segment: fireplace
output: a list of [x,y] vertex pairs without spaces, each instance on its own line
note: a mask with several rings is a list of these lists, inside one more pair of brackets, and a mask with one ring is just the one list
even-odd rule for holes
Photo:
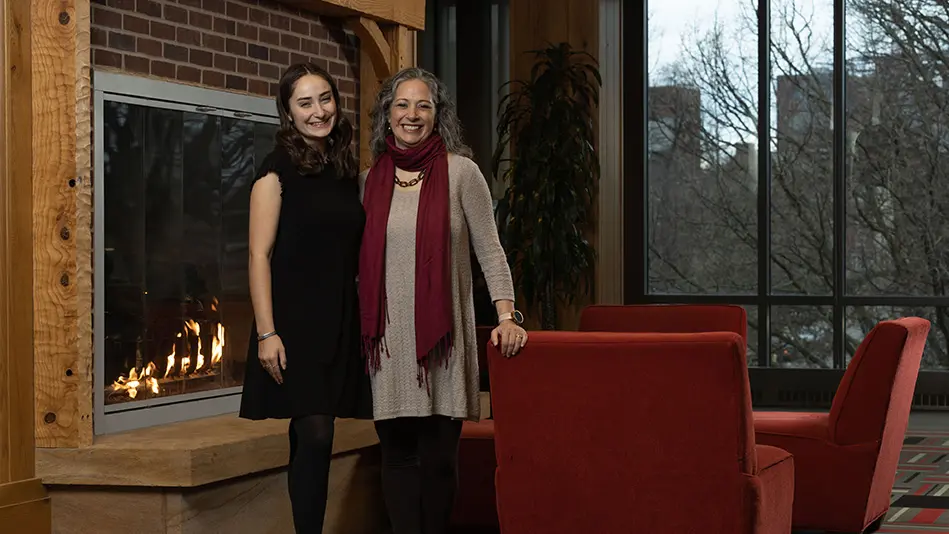
[[237,411],[248,345],[252,337],[253,311],[249,294],[247,267],[250,184],[259,161],[271,150],[278,121],[273,100],[106,72],[95,72],[94,77],[94,244],[95,434],[100,434]]

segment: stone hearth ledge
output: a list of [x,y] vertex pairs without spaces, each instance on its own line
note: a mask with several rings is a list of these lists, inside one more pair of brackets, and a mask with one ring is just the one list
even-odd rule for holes
[[[95,437],[94,445],[80,448],[36,448],[36,475],[47,485],[187,488],[195,487],[286,467],[289,457],[288,420],[249,421],[230,414]],[[338,419],[336,423],[333,457],[371,447],[379,443],[371,420]]]

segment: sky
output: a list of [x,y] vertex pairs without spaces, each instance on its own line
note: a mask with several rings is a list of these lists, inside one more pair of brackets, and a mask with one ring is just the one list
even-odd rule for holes
[[[738,57],[757,58],[757,31],[747,29],[747,17],[754,17],[755,0],[653,0],[648,2],[649,16],[649,84],[661,84],[667,81],[662,76],[663,68],[668,67],[682,57],[684,48],[713,28],[717,22],[723,26],[731,44],[729,51],[733,58],[732,64],[739,64]],[[819,50],[825,51],[821,58],[809,57],[812,62],[819,59],[830,62],[833,36],[833,0],[772,0],[772,38],[777,42],[787,42],[798,37],[787,32],[781,17],[792,6],[803,18],[796,19],[793,27],[804,28],[806,19],[811,19],[810,30],[811,54],[816,56]],[[804,58],[794,47],[782,47],[795,63]],[[749,79],[754,80],[757,75],[757,66],[753,58],[750,72],[744,74]],[[772,94],[772,122],[776,120],[776,101]],[[755,143],[756,139],[750,138],[743,141]],[[734,135],[725,135],[731,139]],[[737,142],[736,136],[732,141]]]
[[[753,16],[754,0],[653,0],[648,3],[650,18],[649,56],[652,81],[659,69],[672,63],[682,54],[683,37],[690,40],[703,34],[712,28],[717,20],[729,30],[738,33],[744,23],[742,17],[746,14]],[[833,32],[833,0],[773,0],[772,5],[772,29],[777,32],[783,27],[778,18],[784,7],[795,6],[802,14],[812,18],[813,43],[821,39],[831,44]],[[757,48],[756,35],[752,33],[735,42],[733,53],[754,54]],[[795,26],[803,26],[801,18]]]

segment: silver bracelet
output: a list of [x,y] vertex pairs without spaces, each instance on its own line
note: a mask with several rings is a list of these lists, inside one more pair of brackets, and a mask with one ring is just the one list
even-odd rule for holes
[[258,342],[262,341],[266,339],[275,335],[276,335],[276,331],[271,331],[257,336],[257,338]]

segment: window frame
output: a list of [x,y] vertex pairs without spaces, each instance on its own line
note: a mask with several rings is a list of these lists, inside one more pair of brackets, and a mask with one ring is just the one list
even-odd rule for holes
[[[949,297],[847,295],[846,219],[847,105],[833,105],[833,245],[834,289],[830,295],[782,295],[771,292],[771,203],[772,157],[769,150],[758,150],[757,227],[757,292],[753,294],[685,294],[651,293],[648,289],[648,169],[649,141],[648,86],[648,2],[624,2],[622,15],[623,41],[623,197],[624,209],[623,256],[624,262],[623,301],[627,304],[700,303],[726,303],[758,307],[758,340],[748,340],[757,347],[757,365],[749,369],[753,382],[762,388],[763,399],[779,389],[807,387],[810,383],[817,389],[836,388],[847,360],[845,347],[846,309],[855,306],[949,306]],[[771,366],[771,307],[788,306],[832,306],[833,346],[833,369],[785,369]],[[758,7],[758,146],[770,146],[772,134],[770,122],[771,112],[771,12],[769,0],[759,0]],[[847,102],[846,52],[846,0],[833,0],[833,102]],[[945,391],[949,391],[949,371],[921,370],[916,397],[929,394],[946,396]],[[804,404],[828,404],[826,399],[812,399]]]

